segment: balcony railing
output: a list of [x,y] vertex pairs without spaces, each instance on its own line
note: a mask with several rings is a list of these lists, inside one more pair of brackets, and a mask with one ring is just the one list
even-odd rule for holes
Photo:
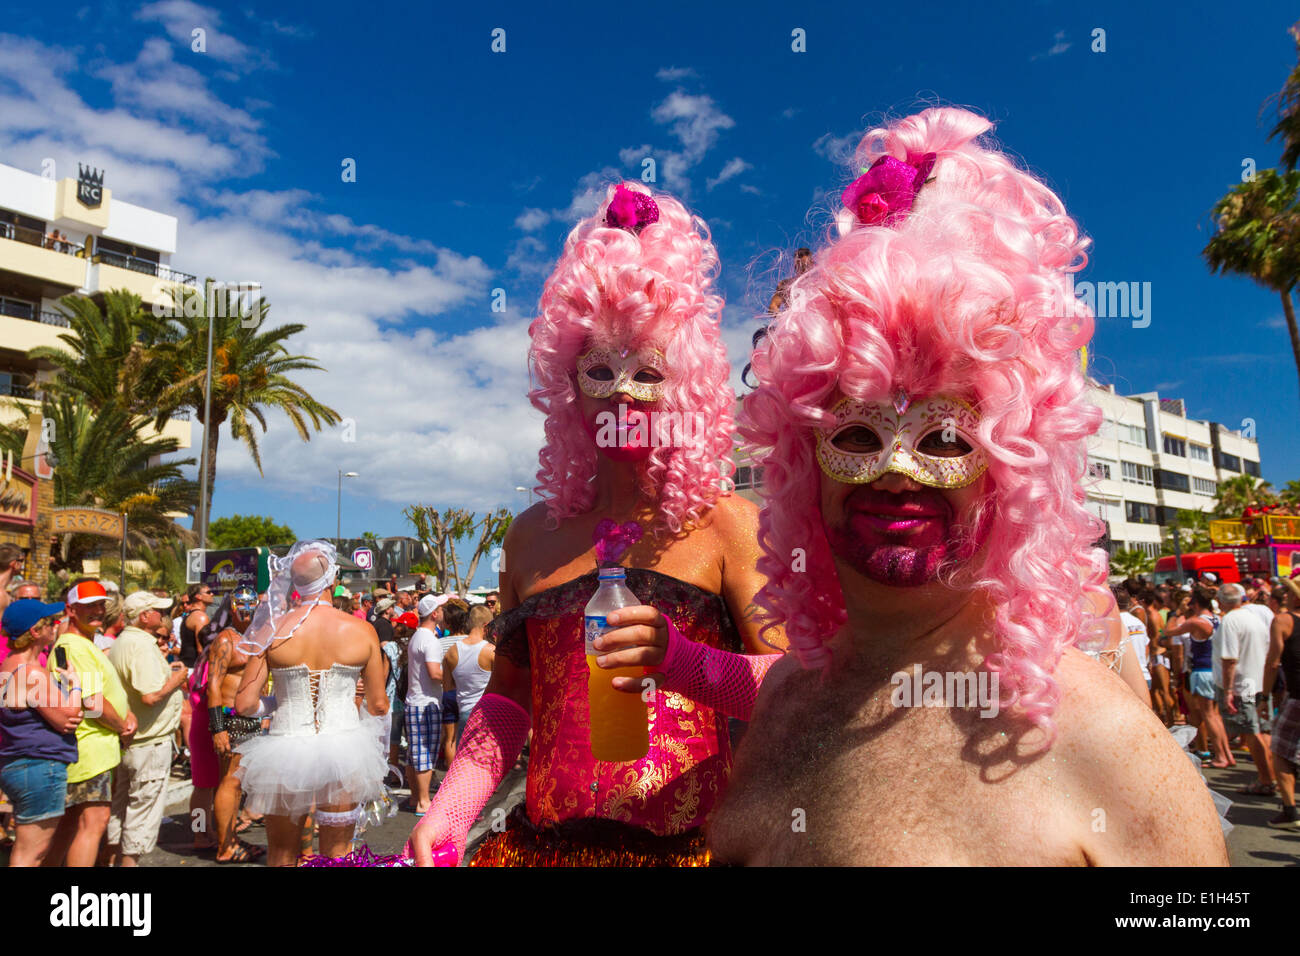
[[67,239],[56,239],[37,230],[6,222],[0,222],[0,238],[7,239],[41,247],[52,251],[70,255],[84,255],[84,246]]
[[196,276],[177,271],[154,261],[122,253],[100,250],[94,254],[91,261],[158,277],[166,281],[192,286],[197,286]]
[[62,327],[69,327],[69,320],[62,314],[46,310],[40,310],[34,304],[17,300],[0,297],[0,315]]
[[8,396],[16,398],[32,400],[36,398],[35,389],[29,386],[22,385],[14,382],[8,382],[0,381],[0,396]]

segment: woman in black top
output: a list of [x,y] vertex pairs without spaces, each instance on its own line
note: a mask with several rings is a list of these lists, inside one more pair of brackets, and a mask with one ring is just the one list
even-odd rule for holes
[[1271,628],[1270,652],[1265,667],[1263,689],[1272,694],[1280,671],[1288,695],[1281,707],[1274,725],[1270,748],[1274,756],[1282,808],[1278,816],[1268,821],[1270,827],[1300,831],[1300,815],[1295,806],[1295,789],[1296,769],[1300,762],[1300,700],[1296,695],[1300,690],[1300,629],[1297,625],[1295,612],[1300,606],[1300,583],[1287,577],[1273,594],[1282,606],[1275,615]]

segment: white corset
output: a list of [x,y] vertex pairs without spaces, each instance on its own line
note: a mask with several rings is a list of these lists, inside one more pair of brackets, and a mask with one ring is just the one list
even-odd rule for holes
[[272,670],[276,709],[273,713],[269,733],[273,735],[308,736],[345,732],[358,728],[360,720],[356,702],[356,685],[362,671],[361,666],[348,666],[335,663],[329,670],[313,671],[303,664],[288,668],[276,668]]

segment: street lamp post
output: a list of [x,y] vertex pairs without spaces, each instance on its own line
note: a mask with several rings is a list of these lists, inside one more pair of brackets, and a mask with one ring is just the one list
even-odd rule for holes
[[515,491],[518,492],[526,492],[528,496],[528,502],[531,507],[532,501],[532,489],[521,486],[516,486]]
[[341,544],[341,488],[343,477],[352,478],[359,477],[359,474],[355,472],[344,472],[339,468],[338,475],[338,507],[336,531],[336,540]]
[[203,445],[201,456],[201,485],[200,494],[199,549],[206,549],[206,544],[208,521],[208,470],[210,415],[211,384],[213,357],[213,310],[207,306],[211,279],[206,279],[204,287],[204,310],[208,318],[205,386],[204,390]]

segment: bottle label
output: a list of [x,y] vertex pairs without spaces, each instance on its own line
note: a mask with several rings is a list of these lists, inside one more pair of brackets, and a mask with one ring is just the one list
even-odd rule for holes
[[608,625],[606,616],[602,615],[597,616],[589,615],[584,617],[584,628],[586,651],[587,655],[594,655],[601,653],[592,646],[595,639],[610,629]]

